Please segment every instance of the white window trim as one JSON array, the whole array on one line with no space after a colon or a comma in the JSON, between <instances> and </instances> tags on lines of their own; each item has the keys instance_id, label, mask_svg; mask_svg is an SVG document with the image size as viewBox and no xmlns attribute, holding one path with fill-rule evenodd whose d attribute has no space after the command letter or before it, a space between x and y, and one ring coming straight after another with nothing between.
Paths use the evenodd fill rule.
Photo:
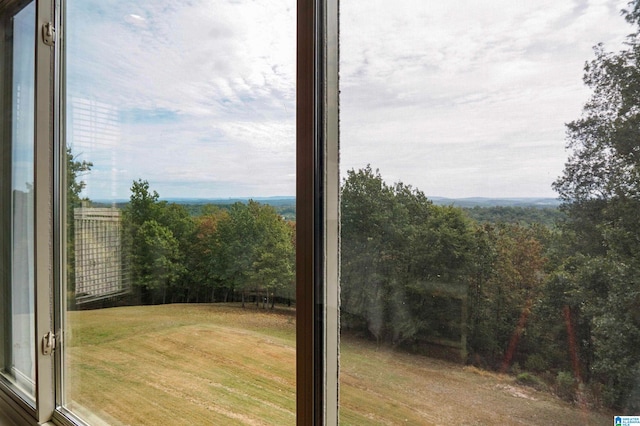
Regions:
<instances>
[{"instance_id":1,"label":"white window trim","mask_svg":"<svg viewBox=\"0 0 640 426\"><path fill-rule=\"evenodd\" d=\"M41 424L51 419L54 410L53 395L53 356L43 355L40 349L40 339L53 328L52 316L53 284L51 271L53 267L52 254L52 211L53 200L52 196L53 160L51 149L53 145L53 112L54 48L44 43L40 30L44 24L54 21L54 1L33 0L36 8L35 85L34 197L34 254L35 262L34 273L35 277L34 300L35 333L36 363L35 409L4 381L0 381L0 410L18 424ZM0 1L0 10L7 12L19 1Z\"/></svg>"}]
</instances>

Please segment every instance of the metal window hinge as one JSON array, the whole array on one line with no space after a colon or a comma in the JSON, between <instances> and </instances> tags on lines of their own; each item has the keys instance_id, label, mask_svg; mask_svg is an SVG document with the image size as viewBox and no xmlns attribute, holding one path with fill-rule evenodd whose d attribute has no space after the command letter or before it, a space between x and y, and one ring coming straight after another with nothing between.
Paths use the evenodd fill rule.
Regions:
<instances>
[{"instance_id":1,"label":"metal window hinge","mask_svg":"<svg viewBox=\"0 0 640 426\"><path fill-rule=\"evenodd\" d=\"M57 341L55 333L50 331L43 336L41 344L42 354L45 355L51 355L54 351L56 347L56 341Z\"/></svg>"},{"instance_id":2,"label":"metal window hinge","mask_svg":"<svg viewBox=\"0 0 640 426\"><path fill-rule=\"evenodd\" d=\"M53 46L55 42L56 36L56 30L52 22L48 22L43 25L42 30L42 34L44 43L49 46Z\"/></svg>"}]
</instances>

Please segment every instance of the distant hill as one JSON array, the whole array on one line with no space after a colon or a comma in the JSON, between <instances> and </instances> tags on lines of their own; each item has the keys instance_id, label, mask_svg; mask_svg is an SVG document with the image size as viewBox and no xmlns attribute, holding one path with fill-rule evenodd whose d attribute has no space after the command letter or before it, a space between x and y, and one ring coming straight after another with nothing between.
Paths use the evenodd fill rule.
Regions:
<instances>
[{"instance_id":1,"label":"distant hill","mask_svg":"<svg viewBox=\"0 0 640 426\"><path fill-rule=\"evenodd\" d=\"M167 201L170 203L195 205L206 204L222 204L226 205L240 202L241 203L247 203L251 200L259 202L261 204L267 204L274 207L295 204L296 202L296 197L292 196L279 196L277 197L241 197L219 198L163 198L162 201Z\"/></svg>"},{"instance_id":2,"label":"distant hill","mask_svg":"<svg viewBox=\"0 0 640 426\"><path fill-rule=\"evenodd\" d=\"M219 198L160 198L160 201L165 201L169 203L173 203L187 205L204 205L208 204L223 205L230 205L239 202L247 203L250 199L256 201L262 204L266 204L274 206L278 206L295 204L295 196L274 196L272 197L241 197ZM95 205L114 206L121 207L129 202L129 199L119 199L111 200L97 199L91 201Z\"/></svg>"},{"instance_id":3,"label":"distant hill","mask_svg":"<svg viewBox=\"0 0 640 426\"><path fill-rule=\"evenodd\" d=\"M561 205L561 200L554 198L536 198L532 197L510 198L491 198L479 197L459 198L431 197L426 197L438 205L451 205L464 208L483 207L520 207L549 208L555 208Z\"/></svg>"},{"instance_id":4,"label":"distant hill","mask_svg":"<svg viewBox=\"0 0 640 426\"><path fill-rule=\"evenodd\" d=\"M220 205L218 204L226 205L233 204L237 202L241 202L246 203L250 200L273 206L278 206L295 204L296 196L273 196L271 197L241 197L219 198L170 198L162 199L162 201L166 201L172 203L181 204L196 205L213 204Z\"/></svg>"},{"instance_id":5,"label":"distant hill","mask_svg":"<svg viewBox=\"0 0 640 426\"><path fill-rule=\"evenodd\" d=\"M453 205L457 207L469 208L474 207L522 207L553 208L557 207L561 204L560 200L553 198L536 198L532 197L510 198L495 198L477 197L461 198L429 197L428 198L438 205ZM274 206L288 205L295 204L296 199L295 196L276 196L272 197L242 197L220 198L169 198L164 200L180 204L189 204L193 205L202 204L232 204L236 202L247 202L251 200Z\"/></svg>"},{"instance_id":6,"label":"distant hill","mask_svg":"<svg viewBox=\"0 0 640 426\"><path fill-rule=\"evenodd\" d=\"M485 207L523 207L546 208L557 208L562 202L555 198L539 198L531 197L509 198L470 197L466 198L450 198L434 196L426 197L431 200L437 205L451 205L462 208ZM172 203L191 205L204 205L208 204L223 205L229 205L237 202L241 202L245 203L252 200L265 204L271 205L275 207L289 205L295 205L296 200L295 196L274 196L270 197L240 197L218 198L163 198L160 200ZM94 204L112 205L114 203L120 206L127 203L130 200L94 200Z\"/></svg>"}]
</instances>

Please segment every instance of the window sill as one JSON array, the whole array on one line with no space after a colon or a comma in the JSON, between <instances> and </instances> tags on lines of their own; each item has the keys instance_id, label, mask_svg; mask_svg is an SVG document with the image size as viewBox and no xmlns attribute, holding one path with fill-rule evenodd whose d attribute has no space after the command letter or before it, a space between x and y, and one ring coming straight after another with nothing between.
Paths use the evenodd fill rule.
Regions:
<instances>
[{"instance_id":1,"label":"window sill","mask_svg":"<svg viewBox=\"0 0 640 426\"><path fill-rule=\"evenodd\" d=\"M10 426L21 426L36 425L37 423L34 418L17 404L12 401L8 400L8 396L1 392L0 393L0 424ZM48 424L46 426L54 426Z\"/></svg>"}]
</instances>

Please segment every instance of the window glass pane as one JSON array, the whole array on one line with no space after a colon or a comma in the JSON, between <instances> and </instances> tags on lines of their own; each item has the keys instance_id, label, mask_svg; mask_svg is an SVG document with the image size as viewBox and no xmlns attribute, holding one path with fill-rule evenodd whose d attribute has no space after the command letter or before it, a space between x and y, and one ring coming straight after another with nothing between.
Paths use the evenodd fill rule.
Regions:
<instances>
[{"instance_id":1,"label":"window glass pane","mask_svg":"<svg viewBox=\"0 0 640 426\"><path fill-rule=\"evenodd\" d=\"M4 41L2 52L4 56L3 84L2 159L2 232L1 286L2 336L3 345L0 354L3 375L30 398L34 397L35 381L34 279L33 191L34 175L34 91L35 3L31 2L20 10L6 17L3 23Z\"/></svg>"},{"instance_id":2,"label":"window glass pane","mask_svg":"<svg viewBox=\"0 0 640 426\"><path fill-rule=\"evenodd\" d=\"M341 307L340 418L342 424L553 424L609 424L609 411L638 414L640 407L640 323L638 319L638 158L638 38L624 38L638 29L637 2L631 2L627 23L620 13L628 1L595 2L427 1L399 1L341 2Z\"/></svg>"},{"instance_id":3,"label":"window glass pane","mask_svg":"<svg viewBox=\"0 0 640 426\"><path fill-rule=\"evenodd\" d=\"M66 264L63 406L87 420L99 418L113 424L292 424L295 420L295 301L294 284L295 184L295 64L295 1L277 0L263 2L189 1L113 2L69 0L66 6Z\"/></svg>"}]
</instances>

